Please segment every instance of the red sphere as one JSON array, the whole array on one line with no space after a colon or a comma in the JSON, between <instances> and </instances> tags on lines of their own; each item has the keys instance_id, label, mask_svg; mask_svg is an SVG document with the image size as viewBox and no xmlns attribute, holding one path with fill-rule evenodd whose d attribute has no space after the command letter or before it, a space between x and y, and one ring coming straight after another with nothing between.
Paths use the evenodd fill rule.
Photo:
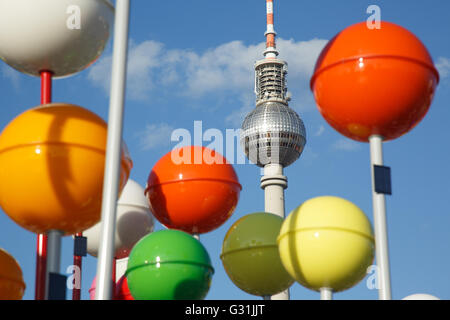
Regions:
<instances>
[{"instance_id":1,"label":"red sphere","mask_svg":"<svg viewBox=\"0 0 450 320\"><path fill-rule=\"evenodd\" d=\"M122 276L117 283L116 283L114 296L114 300L134 300L129 289L126 276Z\"/></svg>"},{"instance_id":2,"label":"red sphere","mask_svg":"<svg viewBox=\"0 0 450 320\"><path fill-rule=\"evenodd\" d=\"M190 233L204 233L214 230L225 222L232 214L238 202L241 186L233 168L221 154L205 147L195 146L189 146L173 150L168 153L157 162L150 173L145 193L149 200L151 209L155 217L165 226L172 229L178 229Z\"/></svg>"},{"instance_id":3,"label":"red sphere","mask_svg":"<svg viewBox=\"0 0 450 320\"><path fill-rule=\"evenodd\" d=\"M311 87L320 112L330 125L342 134L354 140L366 142L371 135L380 135L386 140L394 139L406 133L419 123L429 109L439 79L439 75L426 48L414 34L399 25L383 21L380 29L369 29L364 21L347 28L331 39L319 56L311 82Z\"/></svg>"}]
</instances>

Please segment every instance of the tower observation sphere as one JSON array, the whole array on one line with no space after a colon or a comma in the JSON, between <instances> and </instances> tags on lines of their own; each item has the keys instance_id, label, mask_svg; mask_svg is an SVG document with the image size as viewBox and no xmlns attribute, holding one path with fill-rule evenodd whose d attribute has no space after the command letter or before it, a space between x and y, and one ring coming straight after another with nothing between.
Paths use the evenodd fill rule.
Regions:
<instances>
[{"instance_id":1,"label":"tower observation sphere","mask_svg":"<svg viewBox=\"0 0 450 320\"><path fill-rule=\"evenodd\" d=\"M287 69L287 63L278 59L265 59L258 61L255 65L255 78L256 108L247 115L243 122L240 140L242 148L250 161L263 168L266 164L279 164L286 168L300 157L306 143L306 131L303 122L297 113L288 106L289 97L287 95L286 81Z\"/></svg>"},{"instance_id":2,"label":"tower observation sphere","mask_svg":"<svg viewBox=\"0 0 450 320\"><path fill-rule=\"evenodd\" d=\"M306 132L303 122L297 113L286 105L278 102L268 102L255 108L252 112L248 114L243 123L242 127L241 144L247 157L254 163L263 168L266 164L275 163L280 164L285 168L297 160L300 156L304 148L306 141Z\"/></svg>"}]
</instances>

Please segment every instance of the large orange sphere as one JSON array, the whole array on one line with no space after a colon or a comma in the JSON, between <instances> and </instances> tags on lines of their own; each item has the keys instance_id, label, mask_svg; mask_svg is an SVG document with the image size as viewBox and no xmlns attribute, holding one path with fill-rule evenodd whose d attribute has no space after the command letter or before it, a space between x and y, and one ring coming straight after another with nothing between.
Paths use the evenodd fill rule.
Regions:
<instances>
[{"instance_id":1,"label":"large orange sphere","mask_svg":"<svg viewBox=\"0 0 450 320\"><path fill-rule=\"evenodd\" d=\"M182 147L184 148L175 149L164 156L155 164L149 176L146 191L153 214L162 224L169 228L182 230L189 233L206 233L222 225L232 214L238 202L241 187L234 169L221 154L205 147L195 146Z\"/></svg>"},{"instance_id":2,"label":"large orange sphere","mask_svg":"<svg viewBox=\"0 0 450 320\"><path fill-rule=\"evenodd\" d=\"M59 230L69 234L80 232L96 224L100 219L103 179L107 133L107 124L100 117L86 109L73 105L55 103L37 107L24 112L10 122L0 135L0 205L6 214L18 224L29 231L41 233L51 230ZM122 158L120 191L127 181L132 164L125 151Z\"/></svg>"},{"instance_id":3,"label":"large orange sphere","mask_svg":"<svg viewBox=\"0 0 450 320\"><path fill-rule=\"evenodd\" d=\"M383 21L380 29L369 29L365 22L350 26L331 39L319 56L311 82L311 87L320 112L330 125L342 134L354 140L366 142L371 135L380 135L386 140L394 139L410 131L427 113L439 80L439 75L426 48L414 34L399 25Z\"/></svg>"},{"instance_id":4,"label":"large orange sphere","mask_svg":"<svg viewBox=\"0 0 450 320\"><path fill-rule=\"evenodd\" d=\"M25 289L25 284L23 278L22 270L16 260L8 253L4 250L0 248L0 300L18 300L22 299Z\"/></svg>"}]
</instances>

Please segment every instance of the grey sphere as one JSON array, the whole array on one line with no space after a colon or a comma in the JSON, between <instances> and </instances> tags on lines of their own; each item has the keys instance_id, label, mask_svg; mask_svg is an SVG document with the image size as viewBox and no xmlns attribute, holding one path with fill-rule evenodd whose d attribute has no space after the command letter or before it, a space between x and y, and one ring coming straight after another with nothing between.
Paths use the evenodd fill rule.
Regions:
<instances>
[{"instance_id":1,"label":"grey sphere","mask_svg":"<svg viewBox=\"0 0 450 320\"><path fill-rule=\"evenodd\" d=\"M243 123L240 138L240 143L246 155L250 161L263 168L266 164L280 164L285 168L297 160L300 156L304 148L306 141L306 133L304 125L298 114L288 106L284 104L276 102L268 102L258 106L251 112L246 117Z\"/></svg>"}]
</instances>

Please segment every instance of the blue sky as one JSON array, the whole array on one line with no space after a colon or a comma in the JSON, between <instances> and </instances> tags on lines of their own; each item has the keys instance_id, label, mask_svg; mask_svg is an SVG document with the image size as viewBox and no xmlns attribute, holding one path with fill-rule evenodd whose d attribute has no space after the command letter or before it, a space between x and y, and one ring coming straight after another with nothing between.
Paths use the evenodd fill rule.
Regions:
<instances>
[{"instance_id":1,"label":"blue sky","mask_svg":"<svg viewBox=\"0 0 450 320\"><path fill-rule=\"evenodd\" d=\"M275 29L278 34L279 57L289 63L288 88L292 93L291 105L304 120L308 137L307 145L301 158L285 170L289 185L285 196L287 213L306 200L321 195L341 196L357 204L372 222L372 205L370 183L369 148L367 144L353 142L339 135L322 118L315 105L308 83L316 58L326 41L347 26L367 19L366 8L373 3L380 6L382 19L400 24L416 34L428 48L441 74L441 80L433 103L425 119L411 132L397 140L385 144L385 164L392 167L393 195L387 199L388 225L393 299L399 299L418 292L433 294L442 299L450 299L450 233L447 228L450 224L450 152L446 146L450 136L444 127L450 117L450 43L447 39L450 23L445 14L450 10L450 2L444 0L426 1L367 1L357 0L337 1L325 0L309 1L286 0L275 2ZM169 139L173 129L182 128L193 131L194 121L202 120L203 129L216 128L222 131L239 128L244 116L254 107L253 80L253 63L262 57L265 26L265 1L247 0L146 1L134 0L131 13L128 86L124 130L124 137L134 162L131 178L144 185L151 169L158 159L176 144ZM264 194L259 187L260 171L255 165L234 165L243 188L238 206L229 221L211 233L202 235L201 240L210 254L216 272L207 299L259 299L240 290L227 278L219 257L224 236L231 224L244 215L264 209ZM111 50L111 42L100 60L88 69L72 77L54 82L54 101L72 103L88 108L106 119L109 105L108 90ZM20 74L0 61L0 77L1 107L0 127L4 128L16 115L39 104L39 79ZM0 245L14 256L22 267L27 287L24 299L34 298L35 235L18 227L2 212L0 216ZM335 295L335 299L377 299L379 293L366 287L366 278L354 288ZM96 258L88 257L84 261L82 298L88 298L88 290L96 271ZM72 239L66 236L63 241L61 273L72 263ZM319 294L294 284L291 289L292 299L319 299Z\"/></svg>"}]
</instances>

